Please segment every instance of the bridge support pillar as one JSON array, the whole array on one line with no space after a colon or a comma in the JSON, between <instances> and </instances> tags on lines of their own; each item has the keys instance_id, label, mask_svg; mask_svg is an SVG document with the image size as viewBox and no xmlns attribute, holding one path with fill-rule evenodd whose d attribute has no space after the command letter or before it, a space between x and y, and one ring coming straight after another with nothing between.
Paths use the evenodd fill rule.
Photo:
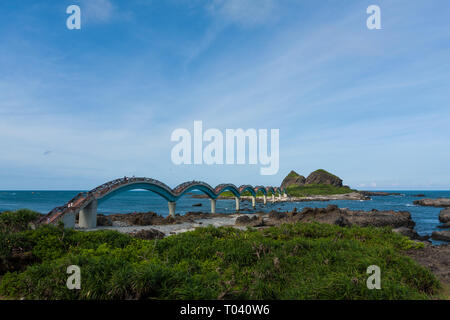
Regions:
<instances>
[{"instance_id":1,"label":"bridge support pillar","mask_svg":"<svg viewBox=\"0 0 450 320\"><path fill-rule=\"evenodd\" d=\"M263 204L266 205L267 203L267 196L265 193L263 196Z\"/></svg>"},{"instance_id":2,"label":"bridge support pillar","mask_svg":"<svg viewBox=\"0 0 450 320\"><path fill-rule=\"evenodd\" d=\"M64 225L65 228L68 228L73 229L75 226L75 216L76 216L74 212L70 212L61 217L61 221Z\"/></svg>"},{"instance_id":3,"label":"bridge support pillar","mask_svg":"<svg viewBox=\"0 0 450 320\"><path fill-rule=\"evenodd\" d=\"M97 200L94 200L90 203L84 208L79 212L79 227L82 228L96 228L97 226L97 204L98 206Z\"/></svg>"},{"instance_id":4,"label":"bridge support pillar","mask_svg":"<svg viewBox=\"0 0 450 320\"><path fill-rule=\"evenodd\" d=\"M169 211L169 215L173 217L175 217L175 212L176 202L168 202Z\"/></svg>"},{"instance_id":5,"label":"bridge support pillar","mask_svg":"<svg viewBox=\"0 0 450 320\"><path fill-rule=\"evenodd\" d=\"M240 210L240 206L239 197L235 197L236 207L236 211L239 211Z\"/></svg>"},{"instance_id":6,"label":"bridge support pillar","mask_svg":"<svg viewBox=\"0 0 450 320\"><path fill-rule=\"evenodd\" d=\"M252 196L252 204L253 210L256 206L256 196Z\"/></svg>"},{"instance_id":7,"label":"bridge support pillar","mask_svg":"<svg viewBox=\"0 0 450 320\"><path fill-rule=\"evenodd\" d=\"M275 196L272 192L272 203L276 202L275 201Z\"/></svg>"},{"instance_id":8,"label":"bridge support pillar","mask_svg":"<svg viewBox=\"0 0 450 320\"><path fill-rule=\"evenodd\" d=\"M211 213L214 213L212 214L216 213L216 199L210 199L211 205Z\"/></svg>"},{"instance_id":9,"label":"bridge support pillar","mask_svg":"<svg viewBox=\"0 0 450 320\"><path fill-rule=\"evenodd\" d=\"M280 192L278 195L278 199L281 200L282 199L281 194Z\"/></svg>"}]
</instances>

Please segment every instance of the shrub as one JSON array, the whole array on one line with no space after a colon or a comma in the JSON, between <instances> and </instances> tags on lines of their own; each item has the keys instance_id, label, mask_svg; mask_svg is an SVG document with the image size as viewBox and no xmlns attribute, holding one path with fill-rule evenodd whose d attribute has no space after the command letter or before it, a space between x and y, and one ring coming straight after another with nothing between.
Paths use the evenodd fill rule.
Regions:
<instances>
[{"instance_id":1,"label":"shrub","mask_svg":"<svg viewBox=\"0 0 450 320\"><path fill-rule=\"evenodd\" d=\"M260 230L251 229L244 231L232 228L203 228L158 240L143 240L111 231L82 232L51 227L47 227L18 234L21 243L39 257L40 262L30 266L24 272L8 272L0 282L0 295L11 297L24 297L30 299L239 299L425 299L434 294L439 284L432 274L401 253L404 249L418 246L413 242L387 229L353 227L349 228L323 224L302 224L298 223ZM382 290L370 290L366 288L367 266L375 264L382 269ZM80 266L82 279L81 290L68 290L65 284L67 279L66 268L72 264Z\"/></svg>"},{"instance_id":2,"label":"shrub","mask_svg":"<svg viewBox=\"0 0 450 320\"><path fill-rule=\"evenodd\" d=\"M37 212L26 209L21 209L16 211L10 211L0 212L0 233L9 233L22 231L30 228L30 223L34 222L39 218L40 214Z\"/></svg>"}]
</instances>

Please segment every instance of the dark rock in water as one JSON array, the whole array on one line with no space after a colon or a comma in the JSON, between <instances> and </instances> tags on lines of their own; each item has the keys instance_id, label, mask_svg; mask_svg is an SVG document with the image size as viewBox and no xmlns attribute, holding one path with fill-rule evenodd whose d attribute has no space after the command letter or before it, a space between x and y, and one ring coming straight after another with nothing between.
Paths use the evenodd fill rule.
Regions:
<instances>
[{"instance_id":1,"label":"dark rock in water","mask_svg":"<svg viewBox=\"0 0 450 320\"><path fill-rule=\"evenodd\" d=\"M194 207L198 207L202 206L202 203L198 203L191 205Z\"/></svg>"},{"instance_id":2,"label":"dark rock in water","mask_svg":"<svg viewBox=\"0 0 450 320\"><path fill-rule=\"evenodd\" d=\"M306 179L305 184L321 184L332 185L338 187L342 187L342 179L322 169L320 169L311 173Z\"/></svg>"},{"instance_id":3,"label":"dark rock in water","mask_svg":"<svg viewBox=\"0 0 450 320\"><path fill-rule=\"evenodd\" d=\"M450 242L450 230L444 230L442 231L434 231L431 236L433 240L436 240Z\"/></svg>"},{"instance_id":4,"label":"dark rock in water","mask_svg":"<svg viewBox=\"0 0 450 320\"><path fill-rule=\"evenodd\" d=\"M251 219L250 217L245 215L246 216L240 216L236 219L235 224L237 226L244 226L255 227L259 227L264 225L264 221L262 217L253 216Z\"/></svg>"},{"instance_id":5,"label":"dark rock in water","mask_svg":"<svg viewBox=\"0 0 450 320\"><path fill-rule=\"evenodd\" d=\"M413 229L405 227L401 227L399 228L393 229L393 232L395 232L410 238L410 239L423 241L427 241L430 237L429 235L425 236L421 236Z\"/></svg>"},{"instance_id":6,"label":"dark rock in water","mask_svg":"<svg viewBox=\"0 0 450 320\"><path fill-rule=\"evenodd\" d=\"M158 230L154 229L151 229L147 230L141 230L137 232L131 234L133 237L146 240L161 239L165 237L165 234L162 232Z\"/></svg>"},{"instance_id":7,"label":"dark rock in water","mask_svg":"<svg viewBox=\"0 0 450 320\"><path fill-rule=\"evenodd\" d=\"M441 198L433 199L425 198L427 199L422 199L413 201L414 204L424 206L443 207L450 207L450 198Z\"/></svg>"},{"instance_id":8,"label":"dark rock in water","mask_svg":"<svg viewBox=\"0 0 450 320\"><path fill-rule=\"evenodd\" d=\"M302 186L305 184L306 180L306 179L304 176L300 175L294 171L292 170L283 180L281 184L281 188L287 188L287 187L292 185L297 186Z\"/></svg>"},{"instance_id":9,"label":"dark rock in water","mask_svg":"<svg viewBox=\"0 0 450 320\"><path fill-rule=\"evenodd\" d=\"M113 225L111 217L100 214L98 214L97 217L97 226L111 226Z\"/></svg>"},{"instance_id":10,"label":"dark rock in water","mask_svg":"<svg viewBox=\"0 0 450 320\"><path fill-rule=\"evenodd\" d=\"M381 192L383 191L359 191L362 195L369 196L384 196L397 195L401 195L401 193Z\"/></svg>"},{"instance_id":11,"label":"dark rock in water","mask_svg":"<svg viewBox=\"0 0 450 320\"><path fill-rule=\"evenodd\" d=\"M446 208L448 209L442 209L439 215L439 221L443 223L449 223L450 221L450 208Z\"/></svg>"},{"instance_id":12,"label":"dark rock in water","mask_svg":"<svg viewBox=\"0 0 450 320\"><path fill-rule=\"evenodd\" d=\"M450 222L443 224L438 226L438 228L443 229L450 229Z\"/></svg>"},{"instance_id":13,"label":"dark rock in water","mask_svg":"<svg viewBox=\"0 0 450 320\"><path fill-rule=\"evenodd\" d=\"M268 224L276 225L287 222L315 222L332 224L336 224L342 226L347 226L356 225L364 227L370 226L379 227L389 227L396 228L405 227L410 229L414 228L415 224L411 217L410 213L405 211L380 211L376 210L368 211L354 211L346 209L341 209L335 205L330 205L325 208L304 208L299 214L281 214L273 212L269 214Z\"/></svg>"},{"instance_id":14,"label":"dark rock in water","mask_svg":"<svg viewBox=\"0 0 450 320\"><path fill-rule=\"evenodd\" d=\"M413 195L413 197L424 197L427 195L423 194L415 194L417 195Z\"/></svg>"}]
</instances>

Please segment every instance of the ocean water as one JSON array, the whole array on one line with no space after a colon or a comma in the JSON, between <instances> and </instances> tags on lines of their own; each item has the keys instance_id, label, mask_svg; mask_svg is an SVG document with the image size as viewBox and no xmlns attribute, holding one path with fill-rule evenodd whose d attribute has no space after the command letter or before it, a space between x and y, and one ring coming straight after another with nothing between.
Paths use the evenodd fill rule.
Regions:
<instances>
[{"instance_id":1,"label":"ocean water","mask_svg":"<svg viewBox=\"0 0 450 320\"><path fill-rule=\"evenodd\" d=\"M439 222L438 217L441 208L415 206L412 201L419 199L416 194L423 194L428 198L450 197L450 191L392 191L402 194L387 196L373 196L372 200L362 201L339 200L324 202L319 201L279 203L271 204L269 200L266 206L257 202L256 210L268 212L274 210L291 211L295 206L298 210L307 207L325 207L330 204L335 204L342 208L348 208L352 210L363 210L367 211L373 209L384 210L409 211L416 224L415 230L421 235L429 234L438 229ZM81 191L0 191L0 211L15 210L22 208L28 208L45 214L55 207L64 204ZM167 202L157 194L147 191L128 191L107 200L99 205L98 212L105 214L119 213L142 212L152 211L165 216L169 214ZM176 213L182 214L191 211L209 212L210 207L209 199L192 198L192 195L187 194L176 203ZM217 200L216 211L222 213L233 213L235 208L234 198L229 200ZM247 201L241 201L241 209L251 210L251 203ZM192 206L199 203L203 206Z\"/></svg>"}]
</instances>

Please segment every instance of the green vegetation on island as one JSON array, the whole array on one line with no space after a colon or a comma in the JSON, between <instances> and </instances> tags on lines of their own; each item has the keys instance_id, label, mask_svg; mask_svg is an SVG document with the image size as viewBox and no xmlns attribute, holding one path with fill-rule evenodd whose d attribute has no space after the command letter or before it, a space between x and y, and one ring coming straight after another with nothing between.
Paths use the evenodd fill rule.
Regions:
<instances>
[{"instance_id":1,"label":"green vegetation on island","mask_svg":"<svg viewBox=\"0 0 450 320\"><path fill-rule=\"evenodd\" d=\"M418 248L424 246L386 228L341 227L334 225L311 223L286 224L261 230L207 227L157 240L144 240L114 231L85 232L65 229L61 226L42 226L35 229L27 227L30 217L19 211L19 228L3 229L0 234L0 261L1 265L0 296L11 298L42 299L426 299L434 297L440 284L430 272L403 254L404 250ZM382 271L382 290L368 290L366 283L368 277L367 268L371 265L378 265ZM81 267L81 290L70 290L66 287L67 269L71 264ZM10 220L16 213L7 213L8 217L0 221ZM22 260L18 257L29 257Z\"/></svg>"},{"instance_id":2,"label":"green vegetation on island","mask_svg":"<svg viewBox=\"0 0 450 320\"><path fill-rule=\"evenodd\" d=\"M353 192L357 192L357 190L352 189L348 186L342 185L342 179L331 173L323 169L318 169L313 172L306 178L303 176L292 170L283 180L281 184L281 188L286 190L287 194L292 197L324 196L347 194ZM234 197L233 193L229 191L225 191L220 195L224 197ZM248 191L244 191L241 196L249 196L253 195ZM263 197L262 191L260 191L255 195L258 197ZM266 195L271 196L270 192Z\"/></svg>"},{"instance_id":3,"label":"green vegetation on island","mask_svg":"<svg viewBox=\"0 0 450 320\"><path fill-rule=\"evenodd\" d=\"M289 196L296 197L302 197L322 195L329 195L346 194L357 191L352 189L347 186L337 186L322 184L310 184L312 185L296 186L294 185L287 187L287 192Z\"/></svg>"}]
</instances>

